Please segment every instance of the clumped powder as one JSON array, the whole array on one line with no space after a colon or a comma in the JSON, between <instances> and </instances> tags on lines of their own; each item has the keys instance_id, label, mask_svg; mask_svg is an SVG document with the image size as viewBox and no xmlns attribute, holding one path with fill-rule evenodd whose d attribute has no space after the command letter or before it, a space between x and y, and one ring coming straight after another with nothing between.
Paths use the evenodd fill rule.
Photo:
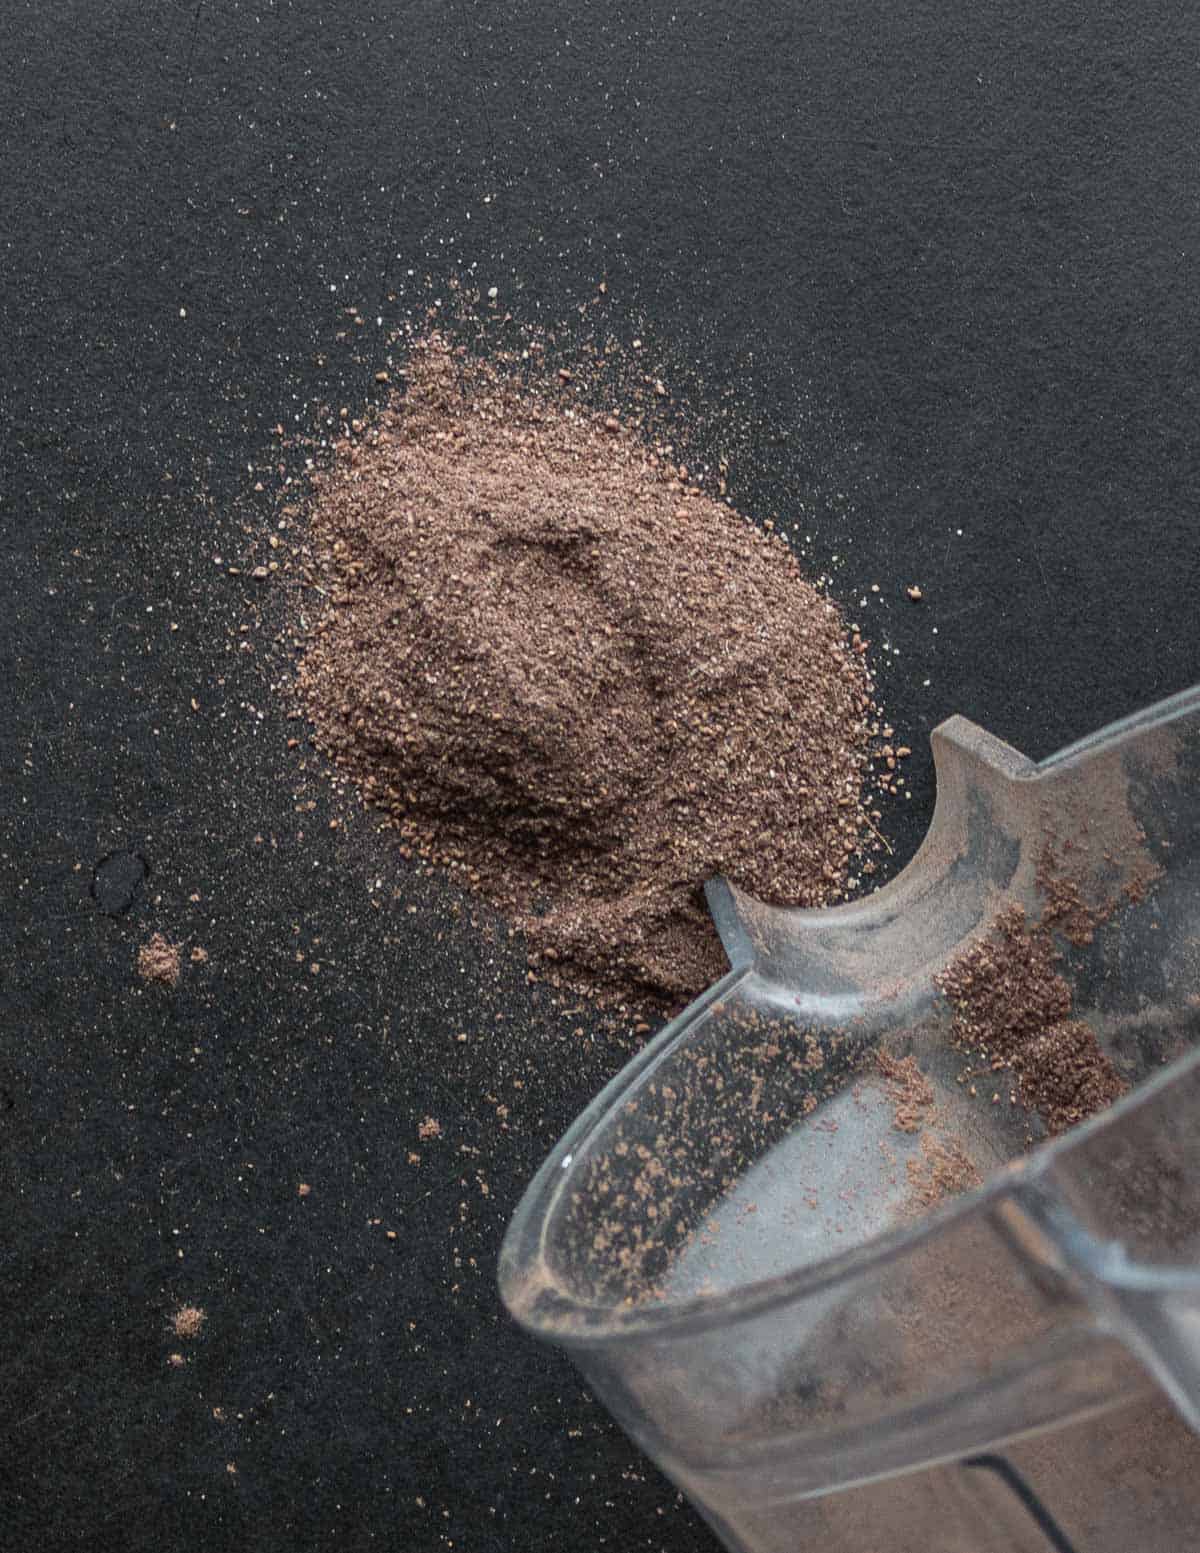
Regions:
<instances>
[{"instance_id":1,"label":"clumped powder","mask_svg":"<svg viewBox=\"0 0 1200 1553\"><path fill-rule=\"evenodd\" d=\"M843 897L854 858L874 842L862 801L873 691L862 653L835 606L805 579L784 541L761 532L615 415L584 408L565 369L534 382L431 336L411 350L405 390L368 426L348 422L331 468L314 474L309 539L325 611L308 635L298 683L319 744L400 832L401 844L498 905L524 934L536 975L608 999L677 1007L722 973L725 964L700 896L704 880L722 873L767 902L818 906Z\"/></svg>"},{"instance_id":2,"label":"clumped powder","mask_svg":"<svg viewBox=\"0 0 1200 1553\"><path fill-rule=\"evenodd\" d=\"M175 1333L179 1338L190 1339L199 1336L206 1318L204 1310L195 1306L183 1306L177 1311L172 1319L172 1326Z\"/></svg>"},{"instance_id":3,"label":"clumped powder","mask_svg":"<svg viewBox=\"0 0 1200 1553\"><path fill-rule=\"evenodd\" d=\"M178 946L167 940L163 934L157 932L138 950L137 968L140 978L146 983L174 987L180 979L180 955Z\"/></svg>"},{"instance_id":4,"label":"clumped powder","mask_svg":"<svg viewBox=\"0 0 1200 1553\"><path fill-rule=\"evenodd\" d=\"M1045 922L1031 926L1018 906L1001 914L990 937L966 950L937 979L938 987L955 1008L955 1037L963 1044L983 1051L997 1069L1012 1069L1023 1104L1040 1113L1051 1135L1060 1133L1113 1103L1128 1089L1087 1024L1069 1018L1073 1001L1070 987L1057 968L1059 958Z\"/></svg>"}]
</instances>

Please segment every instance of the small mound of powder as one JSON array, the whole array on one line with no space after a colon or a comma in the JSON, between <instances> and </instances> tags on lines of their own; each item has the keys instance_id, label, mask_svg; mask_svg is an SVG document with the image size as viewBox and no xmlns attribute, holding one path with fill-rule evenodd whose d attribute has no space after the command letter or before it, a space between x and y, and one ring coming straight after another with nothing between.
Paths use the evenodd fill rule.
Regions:
<instances>
[{"instance_id":1,"label":"small mound of powder","mask_svg":"<svg viewBox=\"0 0 1200 1553\"><path fill-rule=\"evenodd\" d=\"M176 1313L172 1321L173 1330L178 1337L188 1339L197 1337L204 1325L205 1313L201 1308L193 1306L183 1306Z\"/></svg>"},{"instance_id":2,"label":"small mound of powder","mask_svg":"<svg viewBox=\"0 0 1200 1553\"><path fill-rule=\"evenodd\" d=\"M157 931L138 951L137 968L140 978L146 983L167 986L176 986L180 977L180 955L178 946L173 944Z\"/></svg>"},{"instance_id":3,"label":"small mound of powder","mask_svg":"<svg viewBox=\"0 0 1200 1553\"><path fill-rule=\"evenodd\" d=\"M851 861L869 838L861 797L873 702L861 641L850 642L839 610L804 578L786 543L757 529L612 415L591 414L558 379L540 387L432 336L413 347L404 397L395 397L373 426L347 425L331 469L314 474L309 540L327 607L307 639L298 683L319 744L392 819L406 845L497 905L524 934L532 962L549 981L608 998L679 1006L726 969L700 893L704 880L721 873L766 902L818 906L843 897Z\"/></svg>"}]
</instances>

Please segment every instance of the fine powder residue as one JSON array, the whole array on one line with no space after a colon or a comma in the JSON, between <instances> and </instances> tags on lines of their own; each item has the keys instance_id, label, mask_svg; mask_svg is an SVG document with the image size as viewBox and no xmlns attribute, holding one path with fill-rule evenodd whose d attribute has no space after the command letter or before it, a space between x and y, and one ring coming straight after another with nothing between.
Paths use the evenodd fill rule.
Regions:
<instances>
[{"instance_id":1,"label":"fine powder residue","mask_svg":"<svg viewBox=\"0 0 1200 1553\"><path fill-rule=\"evenodd\" d=\"M1020 907L1013 906L999 916L991 937L970 947L936 978L938 987L955 1009L954 1035L962 1045L980 1049L1000 1068L1012 1069L1022 1103L1040 1114L1050 1134L1061 1133L1116 1101L1128 1088L1086 1023L1070 1019L1073 993L1057 968L1059 959L1046 923L1030 925Z\"/></svg>"},{"instance_id":2,"label":"fine powder residue","mask_svg":"<svg viewBox=\"0 0 1200 1553\"><path fill-rule=\"evenodd\" d=\"M973 1189L981 1183L981 1174L960 1140L944 1129L933 1087L913 1056L899 1057L883 1048L876 1054L876 1065L893 1108L893 1127L900 1132L919 1136L919 1151L906 1159L905 1166L909 1189L908 1210L922 1213L940 1204L944 1199Z\"/></svg>"},{"instance_id":3,"label":"fine powder residue","mask_svg":"<svg viewBox=\"0 0 1200 1553\"><path fill-rule=\"evenodd\" d=\"M920 1138L920 1153L907 1160L906 1167L912 1204L925 1210L937 1206L945 1199L972 1190L981 1184L982 1176L961 1142L952 1136L937 1136L927 1133Z\"/></svg>"},{"instance_id":4,"label":"fine powder residue","mask_svg":"<svg viewBox=\"0 0 1200 1553\"><path fill-rule=\"evenodd\" d=\"M332 468L314 473L309 538L324 610L306 639L298 686L319 744L400 832L401 845L497 905L521 931L540 978L602 997L677 1008L726 970L701 894L703 881L722 874L767 903L821 906L845 897L855 858L879 847L862 802L873 706L862 641L850 642L840 611L805 578L784 540L758 530L626 423L571 402L564 371L549 383L520 381L508 366L480 362L436 335L413 345L405 389L371 426L345 422Z\"/></svg>"},{"instance_id":5,"label":"fine powder residue","mask_svg":"<svg viewBox=\"0 0 1200 1553\"><path fill-rule=\"evenodd\" d=\"M179 947L167 940L163 934L157 932L138 950L137 961L138 976L146 983L174 987L180 979L180 956Z\"/></svg>"}]
</instances>

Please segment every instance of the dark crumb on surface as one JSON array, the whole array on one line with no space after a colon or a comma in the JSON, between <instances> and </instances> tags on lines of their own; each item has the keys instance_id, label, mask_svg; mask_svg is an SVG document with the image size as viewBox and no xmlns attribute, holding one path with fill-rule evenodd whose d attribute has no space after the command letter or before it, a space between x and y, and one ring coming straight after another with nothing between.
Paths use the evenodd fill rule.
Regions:
<instances>
[{"instance_id":1,"label":"dark crumb on surface","mask_svg":"<svg viewBox=\"0 0 1200 1553\"><path fill-rule=\"evenodd\" d=\"M137 952L137 971L141 979L148 984L174 986L178 983L180 975L180 958L179 947L169 941L160 933L156 932Z\"/></svg>"},{"instance_id":2,"label":"dark crumb on surface","mask_svg":"<svg viewBox=\"0 0 1200 1553\"><path fill-rule=\"evenodd\" d=\"M189 1339L198 1337L206 1319L204 1309L193 1306L182 1306L172 1318L172 1326L175 1333L180 1338Z\"/></svg>"}]
</instances>

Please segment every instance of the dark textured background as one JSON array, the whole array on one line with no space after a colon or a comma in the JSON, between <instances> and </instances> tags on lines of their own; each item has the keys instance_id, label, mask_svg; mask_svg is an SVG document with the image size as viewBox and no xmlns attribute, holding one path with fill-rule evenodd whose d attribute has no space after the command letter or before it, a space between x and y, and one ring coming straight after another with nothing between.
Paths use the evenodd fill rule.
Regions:
<instances>
[{"instance_id":1,"label":"dark textured background","mask_svg":"<svg viewBox=\"0 0 1200 1553\"><path fill-rule=\"evenodd\" d=\"M888 821L904 856L929 818L928 728L962 710L1034 756L1200 677L1195 621L1200 82L1192 8L1024 3L603 4L11 0L0 12L0 671L0 889L0 1545L16 1548L708 1548L707 1534L557 1360L507 1325L493 1287L502 1226L544 1151L624 1054L552 1013L509 950L490 945L356 820L330 832L328 794L301 769L271 679L279 594L228 574L270 522L270 426L369 398L387 327L458 268L531 320L570 320L604 277L614 332L647 331L741 426L733 489L753 516L781 515L874 639L886 709L915 750L912 800ZM210 952L169 997L133 979L134 950L155 928ZM106 915L90 891L96 863L110 852L140 852L150 873L128 912ZM170 1312L192 1300L210 1317L183 1370L168 1367ZM441 1140L417 1141L426 1113L442 1121ZM341 342L349 303L368 321Z\"/></svg>"}]
</instances>

